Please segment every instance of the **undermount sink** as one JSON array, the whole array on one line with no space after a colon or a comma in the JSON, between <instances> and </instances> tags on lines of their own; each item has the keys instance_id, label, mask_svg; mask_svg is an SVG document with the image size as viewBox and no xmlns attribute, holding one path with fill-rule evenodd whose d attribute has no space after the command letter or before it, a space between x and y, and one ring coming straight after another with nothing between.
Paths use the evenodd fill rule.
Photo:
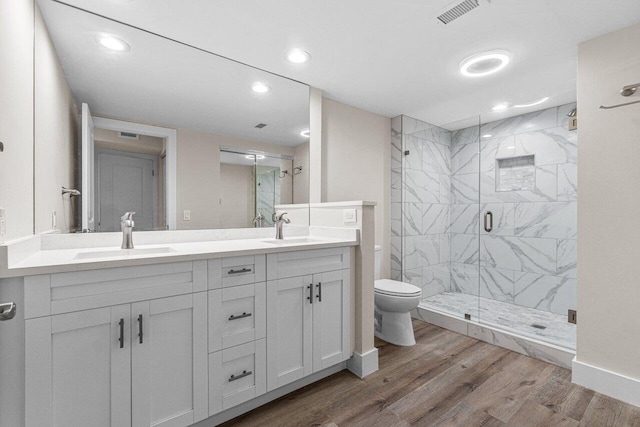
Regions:
<instances>
[{"instance_id":1,"label":"undermount sink","mask_svg":"<svg viewBox=\"0 0 640 427\"><path fill-rule=\"evenodd\" d=\"M305 237L298 238L293 238L275 239L263 240L263 242L276 245L299 244L312 243L316 243L321 242L321 240Z\"/></svg>"},{"instance_id":2,"label":"undermount sink","mask_svg":"<svg viewBox=\"0 0 640 427\"><path fill-rule=\"evenodd\" d=\"M135 256L160 254L176 252L175 250L169 247L156 247L158 248L120 249L106 250L102 251L84 252L79 253L73 258L77 260L92 259L127 256Z\"/></svg>"}]
</instances>

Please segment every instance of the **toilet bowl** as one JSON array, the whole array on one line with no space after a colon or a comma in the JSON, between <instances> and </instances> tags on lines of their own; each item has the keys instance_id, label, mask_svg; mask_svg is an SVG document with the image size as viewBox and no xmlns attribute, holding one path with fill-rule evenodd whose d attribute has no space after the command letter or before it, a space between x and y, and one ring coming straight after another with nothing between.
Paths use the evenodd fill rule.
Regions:
<instances>
[{"instance_id":1,"label":"toilet bowl","mask_svg":"<svg viewBox=\"0 0 640 427\"><path fill-rule=\"evenodd\" d=\"M410 346L415 345L415 340L410 311L417 307L421 298L421 288L407 283L385 279L379 279L379 274L381 258L381 246L375 246L375 274L374 291L375 313L375 335L379 338L392 344L403 346Z\"/></svg>"}]
</instances>

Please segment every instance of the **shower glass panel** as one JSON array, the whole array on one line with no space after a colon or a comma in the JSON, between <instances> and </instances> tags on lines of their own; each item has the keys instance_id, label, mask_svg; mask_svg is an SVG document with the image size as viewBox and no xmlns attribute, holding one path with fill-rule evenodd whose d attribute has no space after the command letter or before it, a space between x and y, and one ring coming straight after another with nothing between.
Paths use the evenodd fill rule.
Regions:
<instances>
[{"instance_id":1,"label":"shower glass panel","mask_svg":"<svg viewBox=\"0 0 640 427\"><path fill-rule=\"evenodd\" d=\"M568 322L568 311L576 309L577 187L577 131L569 130L568 115L575 107L575 102L514 116L514 108L500 114L495 113L484 115L480 126L479 161L479 283L478 315L481 323L571 349L575 349L575 325Z\"/></svg>"},{"instance_id":2,"label":"shower glass panel","mask_svg":"<svg viewBox=\"0 0 640 427\"><path fill-rule=\"evenodd\" d=\"M442 126L438 126L406 116L399 116L392 120L392 278L419 286L422 290L422 306L429 311L459 318L478 319L479 263L479 237L477 227L479 178L478 174L479 118ZM476 154L466 158L462 157L474 150Z\"/></svg>"}]
</instances>

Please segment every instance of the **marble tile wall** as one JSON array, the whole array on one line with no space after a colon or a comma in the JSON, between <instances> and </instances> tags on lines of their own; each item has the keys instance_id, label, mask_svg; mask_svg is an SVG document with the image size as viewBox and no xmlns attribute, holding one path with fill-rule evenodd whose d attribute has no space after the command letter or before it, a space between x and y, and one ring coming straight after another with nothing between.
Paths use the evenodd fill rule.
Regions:
<instances>
[{"instance_id":1,"label":"marble tile wall","mask_svg":"<svg viewBox=\"0 0 640 427\"><path fill-rule=\"evenodd\" d=\"M449 232L450 218L449 214L451 162L451 132L433 125L404 116L392 119L392 210L391 225L392 239L391 270L393 279L405 281L421 287L425 297L450 290L451 279L449 261L450 251Z\"/></svg>"},{"instance_id":2,"label":"marble tile wall","mask_svg":"<svg viewBox=\"0 0 640 427\"><path fill-rule=\"evenodd\" d=\"M577 190L577 133L566 129L566 115L576 104L569 104L482 125L453 132L451 149L452 155L450 230L451 254L451 290L478 295L483 297L564 315L576 306ZM534 155L535 169L535 185L529 189L517 191L496 191L499 160ZM483 216L488 210L493 213L493 231L487 234L482 226Z\"/></svg>"},{"instance_id":3,"label":"marble tile wall","mask_svg":"<svg viewBox=\"0 0 640 427\"><path fill-rule=\"evenodd\" d=\"M576 305L577 195L577 134L567 130L567 114L576 104L560 106L452 132L406 116L400 116L392 119L392 169L391 266L392 278L415 284L422 288L424 298L443 292L460 292L564 315ZM496 177L499 173L498 161L522 156L534 156L535 184L526 190L496 191ZM482 226L483 214L489 210L493 213L493 231L487 234Z\"/></svg>"}]
</instances>

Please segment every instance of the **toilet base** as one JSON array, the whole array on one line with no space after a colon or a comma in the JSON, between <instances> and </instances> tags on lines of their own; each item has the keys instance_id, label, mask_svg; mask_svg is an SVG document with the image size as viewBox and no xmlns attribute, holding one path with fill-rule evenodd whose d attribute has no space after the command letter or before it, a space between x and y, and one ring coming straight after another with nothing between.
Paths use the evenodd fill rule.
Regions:
<instances>
[{"instance_id":1,"label":"toilet base","mask_svg":"<svg viewBox=\"0 0 640 427\"><path fill-rule=\"evenodd\" d=\"M400 346L412 346L416 344L412 322L410 313L387 312L380 310L376 306L375 311L375 336L389 343Z\"/></svg>"}]
</instances>

